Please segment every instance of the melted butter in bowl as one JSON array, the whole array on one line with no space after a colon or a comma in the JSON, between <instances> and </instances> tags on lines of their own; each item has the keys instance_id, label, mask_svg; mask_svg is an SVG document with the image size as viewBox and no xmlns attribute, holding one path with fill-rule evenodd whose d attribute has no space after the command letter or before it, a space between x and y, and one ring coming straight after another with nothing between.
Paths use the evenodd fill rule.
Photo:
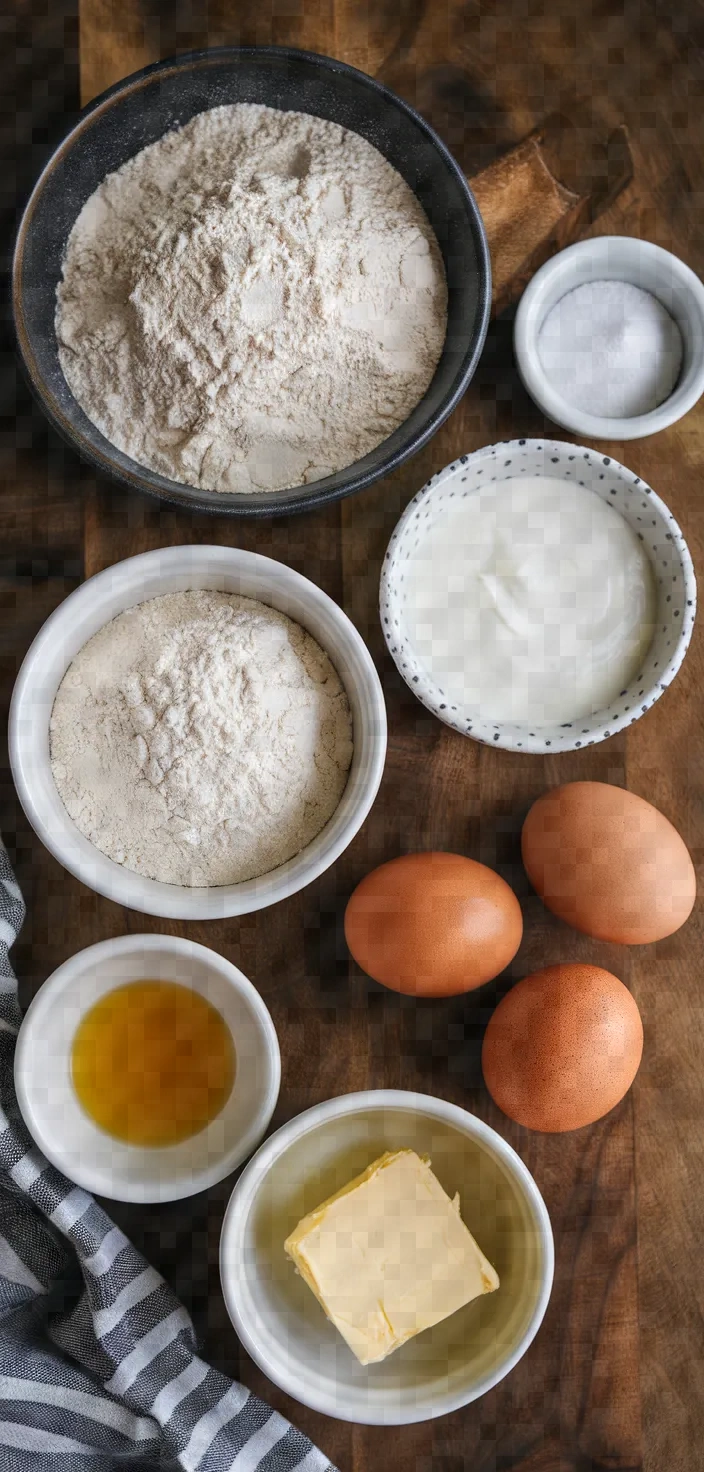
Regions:
<instances>
[{"instance_id":1,"label":"melted butter in bowl","mask_svg":"<svg viewBox=\"0 0 704 1472\"><path fill-rule=\"evenodd\" d=\"M47 1158L73 1181L100 1196L118 1200L156 1203L194 1195L228 1176L255 1150L269 1123L280 1089L280 1053L272 1019L257 989L232 963L204 946L175 936L142 934L124 936L92 946L69 959L42 985L24 1017L15 1052L15 1082L19 1106L28 1129Z\"/></svg>"},{"instance_id":2,"label":"melted butter in bowl","mask_svg":"<svg viewBox=\"0 0 704 1472\"><path fill-rule=\"evenodd\" d=\"M71 1058L72 1081L82 1107L100 1128L117 1139L139 1146L160 1147L175 1145L204 1130L220 1114L232 1092L236 1066L234 1040L221 1014L206 998L180 984L162 980L133 981L108 993L90 1008L74 1035Z\"/></svg>"}]
</instances>

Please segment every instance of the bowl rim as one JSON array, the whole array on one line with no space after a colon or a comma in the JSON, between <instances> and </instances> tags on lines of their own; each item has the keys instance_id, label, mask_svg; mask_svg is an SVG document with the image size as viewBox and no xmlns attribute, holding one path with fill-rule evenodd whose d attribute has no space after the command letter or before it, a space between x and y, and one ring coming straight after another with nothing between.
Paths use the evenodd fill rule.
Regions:
<instances>
[{"instance_id":1,"label":"bowl rim","mask_svg":"<svg viewBox=\"0 0 704 1472\"><path fill-rule=\"evenodd\" d=\"M542 265L525 289L517 309L513 330L514 351L520 376L527 391L540 409L558 426L589 439L623 442L642 438L659 432L676 422L692 409L704 392L704 285L694 271L677 256L653 242L630 236L605 235L577 242L558 253ZM587 412L566 400L543 370L537 347L540 313L555 275L567 277L559 299L585 280L579 273L580 264L593 261L595 268L617 247L624 256L630 256L634 266L643 261L657 262L671 271L674 281L689 290L696 313L689 318L698 327L699 361L694 368L689 388L675 386L662 404L640 416L608 417Z\"/></svg>"},{"instance_id":2,"label":"bowl rim","mask_svg":"<svg viewBox=\"0 0 704 1472\"><path fill-rule=\"evenodd\" d=\"M503 1379L523 1357L541 1326L551 1294L555 1265L554 1239L548 1210L534 1178L515 1150L499 1133L474 1114L437 1096L397 1089L371 1089L333 1097L307 1109L277 1129L257 1150L236 1182L224 1213L220 1239L219 1262L221 1288L229 1317L248 1354L275 1385L309 1408L343 1421L369 1425L398 1425L415 1423L448 1414L481 1397ZM330 1119L376 1110L416 1112L454 1127L500 1161L519 1186L535 1222L543 1258L540 1288L531 1317L519 1342L495 1371L485 1376L472 1391L438 1397L437 1403L419 1405L400 1414L370 1411L363 1420L346 1414L323 1393L308 1388L303 1380L274 1366L261 1348L249 1320L238 1309L236 1277L226 1267L226 1255L233 1255L240 1276L244 1270L244 1257L239 1250L231 1254L232 1242L239 1249L244 1228L263 1178L292 1143Z\"/></svg>"},{"instance_id":3,"label":"bowl rim","mask_svg":"<svg viewBox=\"0 0 704 1472\"><path fill-rule=\"evenodd\" d=\"M203 543L156 548L108 566L73 590L43 623L23 658L12 692L8 723L8 739L11 773L24 814L45 847L61 865L94 892L136 911L165 919L192 920L222 919L267 908L302 890L330 868L350 844L371 810L384 773L387 743L387 718L382 683L364 639L343 609L316 584L283 562L242 548ZM169 566L190 558L194 565L226 559L236 569L244 566L270 575L271 583L280 579L326 616L352 643L364 677L362 704L368 706L371 764L357 805L351 810L334 843L303 866L301 857L318 845L334 815L308 846L269 874L280 875L271 892L261 893L266 874L234 885L188 888L153 880L116 864L92 844L86 858L70 843L67 835L80 832L62 805L61 829L49 822L28 775L21 729L22 716L42 669L43 656L67 622L79 617L81 605L113 590L116 575L124 577L126 586L134 587L153 568L168 575ZM292 883L291 866L301 866ZM106 615L105 624L116 615Z\"/></svg>"},{"instance_id":4,"label":"bowl rim","mask_svg":"<svg viewBox=\"0 0 704 1472\"><path fill-rule=\"evenodd\" d=\"M185 1199L218 1183L232 1173L253 1151L266 1132L278 1100L281 1078L281 1056L278 1036L269 1009L254 984L233 962L205 945L187 938L158 933L129 933L91 945L73 954L49 975L30 1002L19 1029L14 1054L13 1073L18 1106L29 1133L49 1162L84 1189L106 1197L103 1183L97 1184L89 1165L70 1163L70 1172L60 1149L47 1140L35 1113L27 1059L32 1053L35 1029L44 1027L53 1007L60 1005L63 993L75 983L75 976L89 963L97 969L113 957L134 952L168 951L186 958L195 956L213 972L217 972L244 1001L255 1017L262 1033L260 1063L268 1072L265 1092L243 1135L213 1163L185 1177L174 1177L157 1191L147 1183L127 1185L115 1196L109 1195L107 1199L139 1204L151 1204ZM94 999L86 995L86 1012Z\"/></svg>"},{"instance_id":5,"label":"bowl rim","mask_svg":"<svg viewBox=\"0 0 704 1472\"><path fill-rule=\"evenodd\" d=\"M605 714L583 740L576 740L577 731L566 731L557 722L535 727L535 733L520 731L521 740L512 732L518 730L518 723L473 719L469 730L466 721L453 718L451 711L444 709L445 698L427 671L423 671L428 689L412 680L410 672L403 669L400 655L393 652L393 631L385 619L385 609L395 603L395 544L420 504L432 495L437 486L466 469L467 465L506 451L552 451L602 460L601 452L578 444L547 437L522 437L484 446L455 460L433 474L406 506L393 531L383 558L380 577L379 602L380 620L388 651L403 679L417 699L435 716L453 729L482 745L523 754L554 755L591 746L626 730L659 700L680 669L690 644L696 614L697 590L692 556L681 528L666 504L646 482L614 457L606 457L611 473L634 487L638 485L669 529L670 540L677 551L683 578L685 603L691 605L691 617L682 620L671 656L659 674L658 680L644 691L643 701L636 714L621 714L614 719ZM587 719L596 722L602 711ZM538 733L549 732L549 738Z\"/></svg>"},{"instance_id":6,"label":"bowl rim","mask_svg":"<svg viewBox=\"0 0 704 1472\"><path fill-rule=\"evenodd\" d=\"M492 284L489 248L482 217L466 176L440 137L418 111L381 82L353 66L323 54L288 46L224 46L190 50L150 64L106 89L82 109L44 165L22 213L13 244L11 279L11 307L17 351L24 376L47 418L62 439L94 469L122 485L173 505L214 514L262 517L303 512L346 497L388 475L424 447L456 407L475 372L484 346L490 314ZM311 485L321 487L302 494L301 487L248 495L207 491L170 480L124 456L125 465L114 463L115 448L103 435L104 451L91 444L64 414L39 372L26 327L22 287L24 253L35 211L48 177L89 127L94 117L125 95L149 84L156 77L220 63L255 59L304 60L325 71L351 76L415 123L436 150L464 198L477 257L478 281L477 311L471 338L451 389L425 425L400 447L385 456L378 467L351 473L342 485L326 486L327 478Z\"/></svg>"}]
</instances>

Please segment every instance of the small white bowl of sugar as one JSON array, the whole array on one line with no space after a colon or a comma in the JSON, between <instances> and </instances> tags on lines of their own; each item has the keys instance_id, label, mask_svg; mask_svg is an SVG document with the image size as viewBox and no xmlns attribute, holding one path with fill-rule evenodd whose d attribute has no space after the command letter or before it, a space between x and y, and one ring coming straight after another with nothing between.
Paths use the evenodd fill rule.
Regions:
<instances>
[{"instance_id":1,"label":"small white bowl of sugar","mask_svg":"<svg viewBox=\"0 0 704 1472\"><path fill-rule=\"evenodd\" d=\"M520 300L514 327L514 348L520 375L529 394L556 425L590 439L631 440L657 433L686 415L704 392L704 286L692 270L671 253L649 242L629 237L607 236L577 243L552 258L538 271Z\"/></svg>"}]
</instances>

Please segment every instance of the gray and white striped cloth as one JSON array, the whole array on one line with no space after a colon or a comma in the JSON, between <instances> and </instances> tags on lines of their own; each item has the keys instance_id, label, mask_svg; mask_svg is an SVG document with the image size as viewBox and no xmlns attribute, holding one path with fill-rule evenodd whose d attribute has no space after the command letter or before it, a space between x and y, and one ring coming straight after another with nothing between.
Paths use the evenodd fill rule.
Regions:
<instances>
[{"instance_id":1,"label":"gray and white striped cloth","mask_svg":"<svg viewBox=\"0 0 704 1472\"><path fill-rule=\"evenodd\" d=\"M327 1458L291 1424L239 1384L229 1380L197 1357L192 1321L171 1290L88 1193L76 1187L49 1164L34 1145L19 1114L13 1084L13 1053L21 1016L9 952L24 919L24 904L6 853L0 846L0 1472L100 1472L125 1467L141 1472L307 1472L335 1472Z\"/></svg>"}]
</instances>

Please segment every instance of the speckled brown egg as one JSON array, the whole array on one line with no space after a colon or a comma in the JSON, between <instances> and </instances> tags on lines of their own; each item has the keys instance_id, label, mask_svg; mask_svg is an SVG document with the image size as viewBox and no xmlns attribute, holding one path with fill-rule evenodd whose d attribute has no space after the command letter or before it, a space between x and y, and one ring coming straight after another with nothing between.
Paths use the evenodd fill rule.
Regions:
<instances>
[{"instance_id":1,"label":"speckled brown egg","mask_svg":"<svg viewBox=\"0 0 704 1472\"><path fill-rule=\"evenodd\" d=\"M550 790L533 804L524 822L522 834L523 861L530 880L548 908L577 929L595 937L624 944L643 944L661 939L680 929L692 911L696 892L695 870L683 839L663 814L642 798L622 788L599 782L575 782Z\"/></svg>"},{"instance_id":2,"label":"speckled brown egg","mask_svg":"<svg viewBox=\"0 0 704 1472\"><path fill-rule=\"evenodd\" d=\"M482 1048L482 1065L486 1086L497 1105L510 1119L541 1132L564 1132L588 1125L608 1113L625 1096L638 1070L642 1054L643 1032L638 1006L620 979L599 967L572 963L550 966L519 981L497 1006L488 1024Z\"/></svg>"},{"instance_id":3,"label":"speckled brown egg","mask_svg":"<svg viewBox=\"0 0 704 1472\"><path fill-rule=\"evenodd\" d=\"M516 954L522 938L522 913L512 889L494 870L470 858L446 852L424 852L406 855L379 866L362 880L349 899L345 916L345 938L356 963L372 978L396 992L425 997L451 996L474 989L499 974Z\"/></svg>"}]
</instances>

